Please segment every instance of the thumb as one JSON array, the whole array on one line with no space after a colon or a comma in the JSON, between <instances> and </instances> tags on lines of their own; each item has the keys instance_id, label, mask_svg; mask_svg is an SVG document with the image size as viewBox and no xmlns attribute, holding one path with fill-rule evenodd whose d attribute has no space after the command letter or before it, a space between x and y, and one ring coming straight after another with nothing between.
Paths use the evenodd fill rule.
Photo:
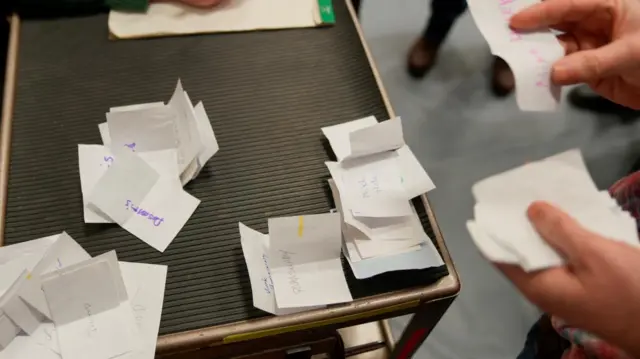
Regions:
<instances>
[{"instance_id":1,"label":"thumb","mask_svg":"<svg viewBox=\"0 0 640 359\"><path fill-rule=\"evenodd\" d=\"M630 44L624 40L619 40L596 49L587 50L575 52L566 56L559 60L553 65L552 74L552 81L559 85L567 85L595 81L619 73L624 69L633 65L634 61L630 48Z\"/></svg>"},{"instance_id":2,"label":"thumb","mask_svg":"<svg viewBox=\"0 0 640 359\"><path fill-rule=\"evenodd\" d=\"M583 256L582 254L588 247L589 249L593 234L580 225L575 219L556 207L546 202L535 202L529 206L527 213L530 220L536 230L549 245L572 264L578 264Z\"/></svg>"}]
</instances>

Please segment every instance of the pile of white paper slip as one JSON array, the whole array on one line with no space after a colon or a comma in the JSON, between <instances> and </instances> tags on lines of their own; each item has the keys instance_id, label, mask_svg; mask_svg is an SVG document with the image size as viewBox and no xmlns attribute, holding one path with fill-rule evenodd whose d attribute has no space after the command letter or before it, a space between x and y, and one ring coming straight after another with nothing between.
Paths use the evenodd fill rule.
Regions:
<instances>
[{"instance_id":1,"label":"pile of white paper slip","mask_svg":"<svg viewBox=\"0 0 640 359\"><path fill-rule=\"evenodd\" d=\"M61 234L0 248L0 359L32 358L43 359L109 359L117 357L124 359L154 359L163 301L167 270L167 266L119 262L114 251L92 258L65 232Z\"/></svg>"},{"instance_id":2,"label":"pile of white paper slip","mask_svg":"<svg viewBox=\"0 0 640 359\"><path fill-rule=\"evenodd\" d=\"M273 314L282 315L307 310L331 304L352 301L352 299L341 264L340 254L341 248L341 222L340 215L336 213L277 218L270 218L268 222L269 234L262 234L239 222L239 227L242 247L250 278L254 307Z\"/></svg>"},{"instance_id":3,"label":"pile of white paper slip","mask_svg":"<svg viewBox=\"0 0 640 359\"><path fill-rule=\"evenodd\" d=\"M360 279L395 270L421 269L443 265L442 259L424 230L410 200L435 188L431 179L404 141L401 119L397 118L379 123L374 116L321 129L329 141L339 162L326 162L333 180L330 184L332 188L336 205L342 217L342 229L344 237L344 253L356 277Z\"/></svg>"},{"instance_id":4,"label":"pile of white paper slip","mask_svg":"<svg viewBox=\"0 0 640 359\"><path fill-rule=\"evenodd\" d=\"M569 214L588 229L609 238L621 241L634 246L639 246L636 223L629 213L622 210L606 191L598 191L587 170L579 150L571 150L491 177L476 183L472 189L476 204L474 208L475 220L467 221L467 226L472 238L484 256L491 261L518 265L528 272L561 265L563 260L540 236L533 227L527 217L527 208L535 201L547 201L557 206Z\"/></svg>"},{"instance_id":5,"label":"pile of white paper slip","mask_svg":"<svg viewBox=\"0 0 640 359\"><path fill-rule=\"evenodd\" d=\"M117 223L131 233L161 252L165 250L194 212L200 201L183 190L183 186L198 175L206 163L219 149L212 127L201 102L194 107L179 81L174 93L167 105L161 102L113 108L106 114L107 122L98 125L104 145L78 145L78 151L81 186L83 197L85 223Z\"/></svg>"}]
</instances>

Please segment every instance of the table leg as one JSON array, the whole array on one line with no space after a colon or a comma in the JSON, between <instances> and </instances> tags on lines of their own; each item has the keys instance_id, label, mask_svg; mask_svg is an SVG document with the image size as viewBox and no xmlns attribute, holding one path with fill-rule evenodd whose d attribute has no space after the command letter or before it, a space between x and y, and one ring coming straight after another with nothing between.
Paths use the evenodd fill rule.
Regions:
<instances>
[{"instance_id":1,"label":"table leg","mask_svg":"<svg viewBox=\"0 0 640 359\"><path fill-rule=\"evenodd\" d=\"M422 344L449 307L455 298L455 297L443 299L424 303L423 302L413 316L398 342L397 342L391 355L391 359L407 359L412 357L417 350Z\"/></svg>"}]
</instances>

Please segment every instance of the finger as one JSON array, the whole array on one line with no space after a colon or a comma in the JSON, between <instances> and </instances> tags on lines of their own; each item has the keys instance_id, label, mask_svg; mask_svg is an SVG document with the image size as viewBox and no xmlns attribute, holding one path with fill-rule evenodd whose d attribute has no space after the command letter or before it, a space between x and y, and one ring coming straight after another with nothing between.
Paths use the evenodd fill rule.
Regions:
<instances>
[{"instance_id":1,"label":"finger","mask_svg":"<svg viewBox=\"0 0 640 359\"><path fill-rule=\"evenodd\" d=\"M622 72L623 70L632 66L637 60L634 59L631 49L631 45L628 41L620 40L601 47L600 48L576 52L560 59L553 65L552 74L552 81L559 85L566 85L586 82L590 82Z\"/></svg>"},{"instance_id":2,"label":"finger","mask_svg":"<svg viewBox=\"0 0 640 359\"><path fill-rule=\"evenodd\" d=\"M579 44L579 43L575 37L571 34L566 33L568 34L564 34L557 36L558 41L559 41L564 48L565 50L565 54L568 55L573 53L579 50L580 49Z\"/></svg>"},{"instance_id":3,"label":"finger","mask_svg":"<svg viewBox=\"0 0 640 359\"><path fill-rule=\"evenodd\" d=\"M572 264L579 264L584 252L591 247L589 243L593 240L595 236L583 227L573 218L559 209L545 202L536 202L529 206L527 213L530 220L536 230L549 245Z\"/></svg>"},{"instance_id":4,"label":"finger","mask_svg":"<svg viewBox=\"0 0 640 359\"><path fill-rule=\"evenodd\" d=\"M584 291L580 281L565 267L554 268L546 270L528 273L516 266L503 264L496 264L496 266L518 289L529 300L545 312L563 316L565 318L569 318L571 309L576 307L577 303L583 295Z\"/></svg>"},{"instance_id":5,"label":"finger","mask_svg":"<svg viewBox=\"0 0 640 359\"><path fill-rule=\"evenodd\" d=\"M609 1L595 0L547 0L538 4L532 6L518 13L511 18L510 23L512 28L520 30L529 30L548 27L565 22L574 22L594 13L596 11L607 11L611 12Z\"/></svg>"}]
</instances>

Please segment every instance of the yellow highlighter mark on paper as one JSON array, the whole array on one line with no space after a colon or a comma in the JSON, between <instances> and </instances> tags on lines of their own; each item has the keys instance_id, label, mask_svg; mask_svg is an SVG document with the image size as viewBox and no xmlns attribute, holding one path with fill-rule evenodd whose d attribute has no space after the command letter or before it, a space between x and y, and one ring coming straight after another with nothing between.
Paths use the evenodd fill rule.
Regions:
<instances>
[{"instance_id":1,"label":"yellow highlighter mark on paper","mask_svg":"<svg viewBox=\"0 0 640 359\"><path fill-rule=\"evenodd\" d=\"M299 216L298 227L298 236L301 237L303 236L304 230L304 218L303 216Z\"/></svg>"}]
</instances>

